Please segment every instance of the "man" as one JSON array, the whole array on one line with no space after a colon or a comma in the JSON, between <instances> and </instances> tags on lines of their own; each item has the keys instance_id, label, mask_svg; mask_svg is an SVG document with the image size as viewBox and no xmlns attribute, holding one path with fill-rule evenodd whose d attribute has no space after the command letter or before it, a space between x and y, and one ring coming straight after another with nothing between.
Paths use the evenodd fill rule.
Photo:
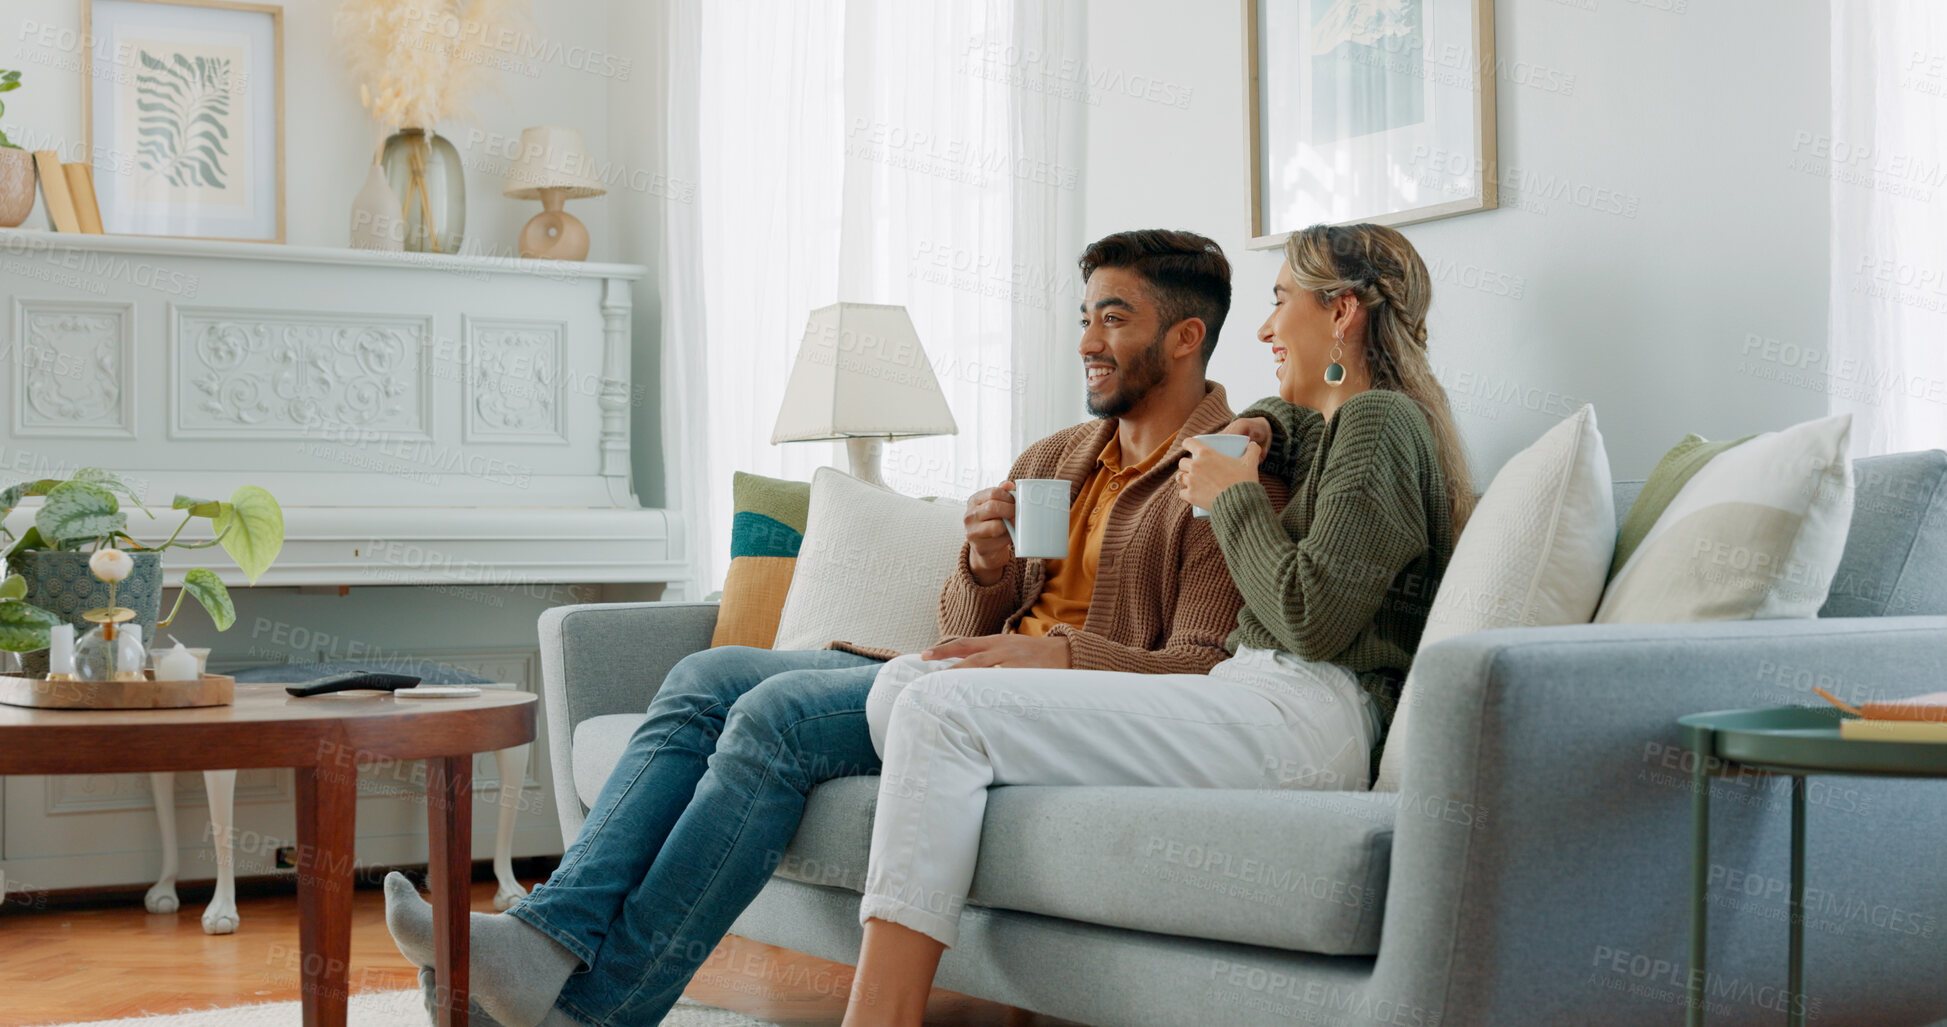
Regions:
<instances>
[{"instance_id":1,"label":"man","mask_svg":"<svg viewBox=\"0 0 1947 1027\"><path fill-rule=\"evenodd\" d=\"M486 1013L507 1024L657 1023L777 865L798 827L808 792L821 781L880 770L864 707L886 653L835 645L825 650L792 653L730 646L692 654L672 669L558 870L507 916L473 915L473 993ZM1113 234L1089 246L1079 263L1086 283L1080 347L1091 420L1037 442L1014 465L1012 478L1061 478L1072 482L1068 556L1060 560L1015 559L1003 522L1013 514L1012 480L970 496L965 517L967 542L939 601L942 643L921 655L930 660L959 659L961 667L1045 667L1199 674L1223 660L1241 601L1207 522L1194 519L1170 482L1185 438L1222 430L1233 418L1223 390L1204 375L1230 302L1229 265L1216 243L1193 233L1150 230ZM388 878L388 923L406 956L423 967L431 964L430 911L403 877ZM1282 499L1285 486L1267 476L1266 486Z\"/></svg>"}]
</instances>

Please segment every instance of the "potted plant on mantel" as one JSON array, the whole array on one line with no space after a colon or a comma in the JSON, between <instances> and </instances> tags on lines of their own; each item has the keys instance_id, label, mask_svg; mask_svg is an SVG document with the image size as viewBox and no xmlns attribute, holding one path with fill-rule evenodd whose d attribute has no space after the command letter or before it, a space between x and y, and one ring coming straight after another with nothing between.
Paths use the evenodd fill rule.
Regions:
<instances>
[{"instance_id":1,"label":"potted plant on mantel","mask_svg":"<svg viewBox=\"0 0 1947 1027\"><path fill-rule=\"evenodd\" d=\"M190 568L168 619L160 619L163 551L221 546L253 585L280 553L285 532L281 508L269 491L255 485L242 485L225 501L176 496L171 506L185 517L166 541L150 546L126 532L128 514L120 508L122 496L154 520L134 490L116 475L99 468L81 468L70 479L42 479L19 483L0 493L0 534L13 541L5 557L10 576L0 583L0 649L28 653L48 647L48 628L66 621L85 631L84 612L117 604L134 610L145 640L175 620L185 595L197 599L220 632L234 624L234 605L222 580L209 568ZM105 548L123 549L133 560L133 568L126 578L113 586L90 573L90 556ZM27 497L43 497L32 524L16 538L3 521ZM184 528L195 518L209 518L214 536L205 542L179 541ZM29 674L45 672L45 656L27 660Z\"/></svg>"},{"instance_id":2,"label":"potted plant on mantel","mask_svg":"<svg viewBox=\"0 0 1947 1027\"><path fill-rule=\"evenodd\" d=\"M30 153L14 143L0 129L0 227L16 227L24 221L33 207L35 190L35 167ZM21 72L17 70L0 71L0 93L10 92L20 87ZM0 116L4 116L5 104L0 102Z\"/></svg>"}]
</instances>

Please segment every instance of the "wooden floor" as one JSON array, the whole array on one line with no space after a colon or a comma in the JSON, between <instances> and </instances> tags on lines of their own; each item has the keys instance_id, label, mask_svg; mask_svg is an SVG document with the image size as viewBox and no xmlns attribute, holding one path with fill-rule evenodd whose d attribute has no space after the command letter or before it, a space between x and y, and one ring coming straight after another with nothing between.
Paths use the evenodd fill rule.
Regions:
<instances>
[{"instance_id":1,"label":"wooden floor","mask_svg":"<svg viewBox=\"0 0 1947 1027\"><path fill-rule=\"evenodd\" d=\"M23 1027L299 999L295 895L272 894L238 898L242 926L234 936L206 936L199 920L209 890L191 885L182 889L183 909L174 915L149 915L143 910L140 891L80 904L64 899L20 902L16 893L0 909L0 1027ZM854 968L732 936L711 956L685 993L693 999L792 1027L825 1027L841 1021ZM383 922L383 892L363 885L354 894L350 981L353 992L417 988L416 974L394 946ZM927 1024L979 1027L1055 1027L1069 1023L938 990L929 1005ZM475 884L472 909L491 913L492 883Z\"/></svg>"}]
</instances>

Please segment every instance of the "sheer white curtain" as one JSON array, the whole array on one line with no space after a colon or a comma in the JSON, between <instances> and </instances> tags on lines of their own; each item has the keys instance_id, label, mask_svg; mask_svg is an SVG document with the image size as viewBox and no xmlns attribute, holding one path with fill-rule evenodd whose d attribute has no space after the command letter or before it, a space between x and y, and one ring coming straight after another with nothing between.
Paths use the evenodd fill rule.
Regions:
<instances>
[{"instance_id":1,"label":"sheer white curtain","mask_svg":"<svg viewBox=\"0 0 1947 1027\"><path fill-rule=\"evenodd\" d=\"M1831 170L1830 356L1825 367L1832 411L1852 413L1854 456L1947 446L1947 5L1934 0L1833 0L1832 60L1833 124L1826 148Z\"/></svg>"},{"instance_id":2,"label":"sheer white curtain","mask_svg":"<svg viewBox=\"0 0 1947 1027\"><path fill-rule=\"evenodd\" d=\"M847 466L838 443L769 444L769 435L809 310L840 300L906 305L960 428L957 436L895 442L885 448L885 480L907 494L958 497L1002 479L1023 444L1082 416L1072 323L1079 238L1082 105L1054 90L1027 88L1008 69L1030 50L1037 62L1081 61L1082 3L996 0L799 0L671 0L667 123L672 176L693 170L697 203L668 203L663 260L663 429L671 505L683 511L699 594L718 587L727 564L733 470L804 480L820 465Z\"/></svg>"}]
</instances>

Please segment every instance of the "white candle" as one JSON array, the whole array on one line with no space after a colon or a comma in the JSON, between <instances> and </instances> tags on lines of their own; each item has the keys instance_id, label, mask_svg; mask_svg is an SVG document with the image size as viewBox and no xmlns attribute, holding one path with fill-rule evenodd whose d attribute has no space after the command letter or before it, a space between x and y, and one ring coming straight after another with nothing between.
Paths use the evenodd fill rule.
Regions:
<instances>
[{"instance_id":1,"label":"white candle","mask_svg":"<svg viewBox=\"0 0 1947 1027\"><path fill-rule=\"evenodd\" d=\"M174 648L164 651L155 658L155 680L160 681L193 681L199 678L197 658L179 641Z\"/></svg>"},{"instance_id":2,"label":"white candle","mask_svg":"<svg viewBox=\"0 0 1947 1027\"><path fill-rule=\"evenodd\" d=\"M50 673L73 675L74 671L74 625L64 623L50 628Z\"/></svg>"}]
</instances>

